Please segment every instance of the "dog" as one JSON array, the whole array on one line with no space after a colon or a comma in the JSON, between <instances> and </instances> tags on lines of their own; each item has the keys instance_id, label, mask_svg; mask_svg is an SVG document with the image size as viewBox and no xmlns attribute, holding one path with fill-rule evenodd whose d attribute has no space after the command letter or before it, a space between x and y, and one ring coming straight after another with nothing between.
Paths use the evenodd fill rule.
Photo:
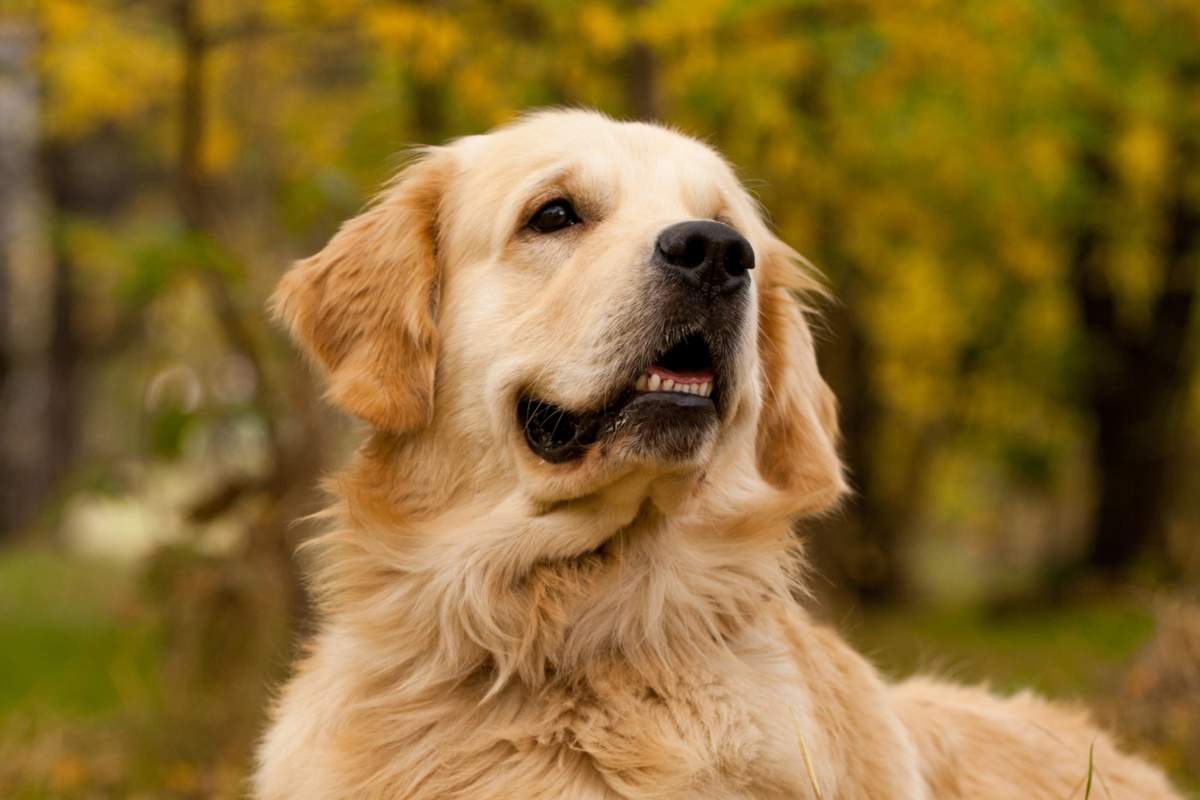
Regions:
<instances>
[{"instance_id":1,"label":"dog","mask_svg":"<svg viewBox=\"0 0 1200 800\"><path fill-rule=\"evenodd\" d=\"M330 401L367 424L370 431L350 465L331 482L330 530L309 543L320 626L279 697L258 755L255 790L259 798L618 798L1027 799L1080 797L1091 769L1101 798L1177 798L1161 772L1117 749L1083 714L1022 693L1008 699L923 678L891 685L833 632L815 623L793 598L802 574L792 523L832 509L847 490L839 457L836 401L818 371L805 304L821 285L803 259L774 235L729 165L710 147L661 126L612 120L592 111L537 112L489 133L422 150L365 212L343 225L324 249L286 272L273 298L273 310L326 379Z\"/></svg>"}]
</instances>

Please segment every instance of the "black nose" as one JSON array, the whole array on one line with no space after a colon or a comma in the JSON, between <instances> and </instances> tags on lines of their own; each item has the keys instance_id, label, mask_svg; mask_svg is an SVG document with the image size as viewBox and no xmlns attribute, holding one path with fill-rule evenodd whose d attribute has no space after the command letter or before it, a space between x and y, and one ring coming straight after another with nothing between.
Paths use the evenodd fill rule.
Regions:
<instances>
[{"instance_id":1,"label":"black nose","mask_svg":"<svg viewBox=\"0 0 1200 800\"><path fill-rule=\"evenodd\" d=\"M710 287L721 293L733 293L749 283L747 271L754 268L754 253L748 241L733 228L713 220L696 220L674 224L661 231L657 240L656 253L658 260L663 267L682 277L691 285L698 287Z\"/></svg>"}]
</instances>

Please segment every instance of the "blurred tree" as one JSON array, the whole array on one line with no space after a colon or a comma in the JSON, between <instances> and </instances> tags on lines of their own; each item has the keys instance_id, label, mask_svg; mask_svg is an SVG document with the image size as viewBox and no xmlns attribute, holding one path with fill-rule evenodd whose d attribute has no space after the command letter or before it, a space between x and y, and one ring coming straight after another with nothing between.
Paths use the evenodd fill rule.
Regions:
<instances>
[{"instance_id":1,"label":"blurred tree","mask_svg":"<svg viewBox=\"0 0 1200 800\"><path fill-rule=\"evenodd\" d=\"M631 118L650 121L658 120L662 117L660 94L659 79L656 63L657 58L651 45L646 38L635 33L630 38L627 51L625 69L627 88L627 107ZM633 16L644 14L644 10L647 6L647 0L631 0L630 7Z\"/></svg>"},{"instance_id":2,"label":"blurred tree","mask_svg":"<svg viewBox=\"0 0 1200 800\"><path fill-rule=\"evenodd\" d=\"M1085 340L1081 391L1085 414L1093 421L1096 482L1088 545L1082 564L1109 577L1120 577L1147 558L1159 571L1176 569L1168 553L1167 525L1187 389L1194 379L1198 354L1188 351L1195 324L1200 263L1200 90L1200 15L1192 4L1165 3L1150 9L1130 4L1119 5L1115 16L1085 4L1077 9L1096 72L1079 80L1077 99L1084 129L1076 141L1077 170L1088 202L1080 204L1067 232L1070 283ZM1141 39L1155 42L1153 49L1137 46Z\"/></svg>"},{"instance_id":3,"label":"blurred tree","mask_svg":"<svg viewBox=\"0 0 1200 800\"><path fill-rule=\"evenodd\" d=\"M36 62L37 28L31 21L0 21L0 438L5 444L0 450L0 537L8 535L27 522L50 496L60 465L52 422L44 413L56 390L53 363L57 299L63 291L58 277L44 269L42 202L38 192L37 151L40 123L38 111L39 88Z\"/></svg>"}]
</instances>

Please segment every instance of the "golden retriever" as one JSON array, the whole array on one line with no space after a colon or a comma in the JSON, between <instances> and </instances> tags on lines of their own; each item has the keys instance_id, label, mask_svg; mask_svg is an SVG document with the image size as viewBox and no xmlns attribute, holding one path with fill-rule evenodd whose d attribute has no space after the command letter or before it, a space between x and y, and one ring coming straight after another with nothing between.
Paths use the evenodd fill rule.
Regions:
<instances>
[{"instance_id":1,"label":"golden retriever","mask_svg":"<svg viewBox=\"0 0 1200 800\"><path fill-rule=\"evenodd\" d=\"M261 798L1047 798L1081 797L1093 746L1095 797L1140 799L1176 797L1159 771L1118 751L1083 715L1023 694L1007 699L922 679L891 685L832 632L814 623L792 599L798 573L792 522L831 508L844 492L834 398L819 374L804 308L796 299L817 286L801 258L772 234L728 165L711 148L661 126L617 122L587 111L551 111L422 152L363 214L345 224L324 250L288 271L274 296L274 310L327 379L330 400L372 428L352 464L333 481L332 530L313 542L321 626L280 697L259 755L255 792Z\"/></svg>"}]
</instances>

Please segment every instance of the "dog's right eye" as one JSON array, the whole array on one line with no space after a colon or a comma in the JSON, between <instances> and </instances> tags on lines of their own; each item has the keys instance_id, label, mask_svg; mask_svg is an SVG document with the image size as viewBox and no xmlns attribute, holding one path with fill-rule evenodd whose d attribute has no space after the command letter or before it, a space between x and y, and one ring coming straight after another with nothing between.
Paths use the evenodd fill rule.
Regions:
<instances>
[{"instance_id":1,"label":"dog's right eye","mask_svg":"<svg viewBox=\"0 0 1200 800\"><path fill-rule=\"evenodd\" d=\"M534 213L527 224L529 228L539 233L551 233L575 225L581 221L569 201L562 199L558 199L546 203Z\"/></svg>"}]
</instances>

